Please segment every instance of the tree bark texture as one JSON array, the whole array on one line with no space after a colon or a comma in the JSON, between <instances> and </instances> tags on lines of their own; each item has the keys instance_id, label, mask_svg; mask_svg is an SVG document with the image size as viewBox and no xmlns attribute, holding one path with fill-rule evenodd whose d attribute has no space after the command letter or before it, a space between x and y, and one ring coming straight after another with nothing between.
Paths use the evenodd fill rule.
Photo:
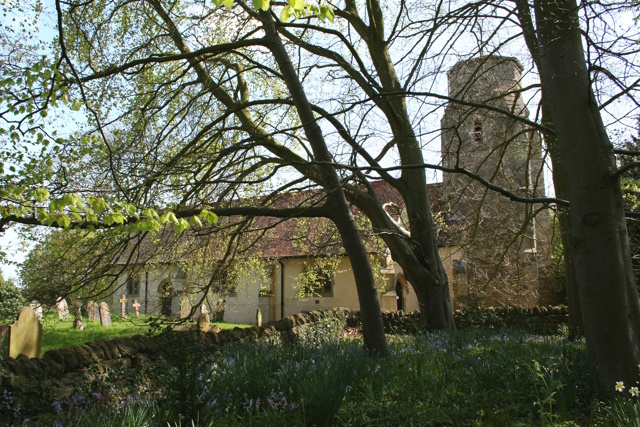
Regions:
<instances>
[{"instance_id":1,"label":"tree bark texture","mask_svg":"<svg viewBox=\"0 0 640 427\"><path fill-rule=\"evenodd\" d=\"M386 354L386 344L381 311L374 278L365 245L348 204L335 168L331 165L332 157L326 145L322 131L316 120L301 83L277 32L270 12L261 12L260 16L264 25L265 35L265 44L272 53L279 67L295 105L306 136L312 148L315 159L321 163L318 167L322 186L327 192L327 202L332 218L339 232L353 269L360 307L365 345L380 354Z\"/></svg>"},{"instance_id":2,"label":"tree bark texture","mask_svg":"<svg viewBox=\"0 0 640 427\"><path fill-rule=\"evenodd\" d=\"M570 208L559 206L557 215L563 249L563 254L565 270L567 301L569 309L569 321L570 337L582 336L584 328L572 252L571 247L571 229ZM561 156L556 135L549 132L544 135L545 142L551 158L555 193L557 197L563 200L569 200L569 193L567 185L567 178ZM537 36L530 8L527 0L516 0L516 10L525 41L534 61L536 67L540 68L540 57ZM554 129L553 120L551 116L550 99L551 93L543 90L542 97L542 125L548 129Z\"/></svg>"},{"instance_id":3,"label":"tree bark texture","mask_svg":"<svg viewBox=\"0 0 640 427\"><path fill-rule=\"evenodd\" d=\"M423 325L430 329L455 329L447 275L439 255L436 231L427 190L425 169L408 167L402 170L400 179L389 182L399 191L404 201L409 223L410 239L399 233L396 226L385 219L386 214L381 203L361 203L362 197L356 198L352 201L368 216L390 250L393 260L401 266L406 277L414 289L418 298ZM403 90L388 50L388 44L384 37L384 19L380 3L376 0L371 0L366 3L368 25L357 16L356 4L352 1L347 2L345 17L366 43L382 89L375 101L387 119L391 128L402 166L408 166L425 163L421 146L415 134L407 109L405 97L397 94ZM372 91L370 87L364 90Z\"/></svg>"},{"instance_id":4,"label":"tree bark texture","mask_svg":"<svg viewBox=\"0 0 640 427\"><path fill-rule=\"evenodd\" d=\"M613 148L608 138L591 86L582 43L576 0L536 0L534 4L538 38L539 68L542 85L556 132L558 150L570 200L571 245L581 308L584 322L584 331L590 360L597 373L601 394L613 395L615 382L620 381L630 384L637 380L640 355L640 306L634 281L621 192L617 176Z\"/></svg>"}]
</instances>

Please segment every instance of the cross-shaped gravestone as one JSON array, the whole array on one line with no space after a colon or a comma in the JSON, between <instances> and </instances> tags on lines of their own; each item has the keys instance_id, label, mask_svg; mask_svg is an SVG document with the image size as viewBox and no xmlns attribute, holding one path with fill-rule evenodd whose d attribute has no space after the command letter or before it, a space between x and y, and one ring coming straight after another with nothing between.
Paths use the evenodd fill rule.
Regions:
<instances>
[{"instance_id":1,"label":"cross-shaped gravestone","mask_svg":"<svg viewBox=\"0 0 640 427\"><path fill-rule=\"evenodd\" d=\"M136 318L139 318L139 310L140 304L134 298L132 306L134 308L135 312Z\"/></svg>"},{"instance_id":2,"label":"cross-shaped gravestone","mask_svg":"<svg viewBox=\"0 0 640 427\"><path fill-rule=\"evenodd\" d=\"M121 304L121 316L124 318L126 318L126 305L127 301L124 294L119 301Z\"/></svg>"}]
</instances>

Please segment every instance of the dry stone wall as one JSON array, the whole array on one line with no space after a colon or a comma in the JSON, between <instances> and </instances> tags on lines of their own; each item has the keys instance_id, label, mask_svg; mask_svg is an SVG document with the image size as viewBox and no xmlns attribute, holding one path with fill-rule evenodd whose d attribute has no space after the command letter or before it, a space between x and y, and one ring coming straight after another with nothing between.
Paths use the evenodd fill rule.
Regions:
<instances>
[{"instance_id":1,"label":"dry stone wall","mask_svg":"<svg viewBox=\"0 0 640 427\"><path fill-rule=\"evenodd\" d=\"M517 327L534 334L550 334L557 333L561 326L568 325L569 320L567 307L559 306L548 306L531 308L509 307L482 307L464 311L458 310L453 314L458 329L475 328L498 328L510 326ZM392 334L397 333L414 333L422 329L419 312L383 311L382 315L386 333ZM360 323L359 311L349 311L347 322L347 327L358 327Z\"/></svg>"},{"instance_id":2,"label":"dry stone wall","mask_svg":"<svg viewBox=\"0 0 640 427\"><path fill-rule=\"evenodd\" d=\"M322 319L336 317L343 309L332 309L324 311L316 311L305 314L297 314L278 321L267 323L263 327L237 328L229 330L202 332L195 327L191 330L178 332L170 331L151 337L139 336L93 341L83 345L47 351L41 359L31 358L24 355L0 361L0 396L6 390L20 396L20 401L29 403L32 411L37 411L39 406L43 411L51 407L51 402L67 399L80 392L83 385L95 380L96 376L103 375L110 367L112 372L120 372L124 375L135 375L136 369L147 363L163 363L166 357L165 350L176 347L171 345L178 338L187 338L198 342L201 347L213 351L231 342L246 342L253 341L265 336L286 342L293 340L300 330Z\"/></svg>"}]
</instances>

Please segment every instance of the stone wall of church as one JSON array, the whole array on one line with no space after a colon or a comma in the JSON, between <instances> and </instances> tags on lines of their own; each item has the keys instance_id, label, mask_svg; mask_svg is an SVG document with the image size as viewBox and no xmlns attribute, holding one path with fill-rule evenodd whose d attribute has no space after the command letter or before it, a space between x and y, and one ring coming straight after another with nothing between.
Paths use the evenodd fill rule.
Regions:
<instances>
[{"instance_id":1,"label":"stone wall of church","mask_svg":"<svg viewBox=\"0 0 640 427\"><path fill-rule=\"evenodd\" d=\"M519 94L522 67L514 58L482 57L456 64L448 73L450 95L462 102L449 102L441 122L443 167L461 168L475 174L478 178L499 186L520 197L536 197L544 194L544 178L541 140L538 133L512 116L518 116L527 119L529 114ZM529 307L541 303L552 303L548 288L554 286L547 269L550 242L549 210L542 205L517 203L465 174L443 173L443 193L448 205L447 221L449 242L461 246L465 253L469 295L478 297L489 305L512 304Z\"/></svg>"}]
</instances>

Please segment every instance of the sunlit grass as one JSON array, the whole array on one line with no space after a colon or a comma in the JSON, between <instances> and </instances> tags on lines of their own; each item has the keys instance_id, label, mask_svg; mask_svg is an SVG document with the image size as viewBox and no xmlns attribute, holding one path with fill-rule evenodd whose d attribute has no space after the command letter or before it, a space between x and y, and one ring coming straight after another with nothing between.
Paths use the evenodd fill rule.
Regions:
<instances>
[{"instance_id":1,"label":"sunlit grass","mask_svg":"<svg viewBox=\"0 0 640 427\"><path fill-rule=\"evenodd\" d=\"M84 317L84 331L75 330L73 316L63 319L59 319L56 313L46 313L43 318L43 332L42 349L43 355L47 350L80 345L92 341L100 339L123 338L139 335L151 335L159 333L163 329L148 327L152 316L142 315L138 318L132 317L123 320L120 316L112 315L112 326L108 328L103 327L99 321L91 321ZM227 323L218 322L217 324L223 329L232 329L236 327L246 327L250 325Z\"/></svg>"}]
</instances>

